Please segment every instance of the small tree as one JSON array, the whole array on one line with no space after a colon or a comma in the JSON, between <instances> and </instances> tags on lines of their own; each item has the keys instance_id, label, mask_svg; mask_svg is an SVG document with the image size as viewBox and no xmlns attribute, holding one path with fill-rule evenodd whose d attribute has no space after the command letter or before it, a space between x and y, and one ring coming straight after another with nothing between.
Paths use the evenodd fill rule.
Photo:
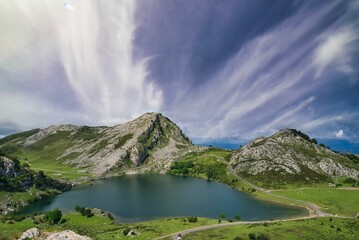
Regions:
<instances>
[{"instance_id":1,"label":"small tree","mask_svg":"<svg viewBox=\"0 0 359 240\"><path fill-rule=\"evenodd\" d=\"M49 211L45 213L45 215L44 220L49 223L52 224L56 224L60 221L62 217L62 213L60 209L57 208L52 211Z\"/></svg>"},{"instance_id":2,"label":"small tree","mask_svg":"<svg viewBox=\"0 0 359 240\"><path fill-rule=\"evenodd\" d=\"M234 218L237 222L238 221L240 220L240 216L239 215L235 215Z\"/></svg>"}]
</instances>

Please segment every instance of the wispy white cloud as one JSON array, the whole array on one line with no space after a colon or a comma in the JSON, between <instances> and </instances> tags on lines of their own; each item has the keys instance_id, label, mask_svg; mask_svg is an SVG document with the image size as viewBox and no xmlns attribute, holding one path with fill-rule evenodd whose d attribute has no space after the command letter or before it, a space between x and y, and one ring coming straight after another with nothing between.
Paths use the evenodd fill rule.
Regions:
<instances>
[{"instance_id":1,"label":"wispy white cloud","mask_svg":"<svg viewBox=\"0 0 359 240\"><path fill-rule=\"evenodd\" d=\"M327 32L321 37L322 43L318 47L315 53L314 62L318 66L316 77L319 77L325 68L332 66L341 71L345 73L351 73L353 70L350 63L352 54L350 53L358 50L357 47L358 42L356 42L359 38L359 32L351 27L346 26L341 29Z\"/></svg>"},{"instance_id":2,"label":"wispy white cloud","mask_svg":"<svg viewBox=\"0 0 359 240\"><path fill-rule=\"evenodd\" d=\"M8 114L0 116L0 120L11 120L24 119L29 109L47 111L51 115L54 107L67 119L74 117L73 112L77 111L75 122L82 122L86 124L114 124L121 120L128 120L147 111L158 111L163 100L161 89L148 79L147 59L134 59L133 54L134 31L136 27L134 18L137 1L128 0L120 1L111 0L106 2L81 0L68 2L40 0L30 2L18 0L7 2L2 2L0 12L0 33L0 58L1 94L8 93L13 89L12 95L16 95L17 99L1 97L4 104L11 105L14 99L18 109L16 115L12 117ZM47 123L46 118L34 118L34 124L43 126ZM76 3L76 11L65 11L75 9L73 3ZM27 93L33 91L32 97Z\"/></svg>"},{"instance_id":3,"label":"wispy white cloud","mask_svg":"<svg viewBox=\"0 0 359 240\"><path fill-rule=\"evenodd\" d=\"M325 71L330 64L334 63L337 71L349 73L353 66L349 59L357 49L353 45L358 36L355 28L342 21L323 27L323 23L337 7L338 2L332 2L319 9L311 9L303 8L277 26L262 34L246 42L238 52L224 64L222 68L205 84L195 92L193 97L179 99L184 102L182 111L186 110L194 121L200 118L201 122L197 124L182 124L196 137L219 138L237 136L241 138L248 139L261 135L267 135L286 127L296 128L313 133L318 133L317 129L337 127L337 123L342 119L338 114L328 113L323 115L322 112L314 110L315 93L323 87L328 80L328 75L320 81L315 80L315 75L319 76L321 71ZM202 119L207 119L205 124ZM313 31L319 34L313 35Z\"/></svg>"}]
</instances>

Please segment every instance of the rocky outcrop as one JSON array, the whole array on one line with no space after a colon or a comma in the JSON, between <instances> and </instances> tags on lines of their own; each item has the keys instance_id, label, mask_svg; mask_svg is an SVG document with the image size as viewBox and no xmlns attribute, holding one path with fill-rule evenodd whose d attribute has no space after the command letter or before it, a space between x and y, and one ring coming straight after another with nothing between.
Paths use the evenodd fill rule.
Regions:
<instances>
[{"instance_id":1,"label":"rocky outcrop","mask_svg":"<svg viewBox=\"0 0 359 240\"><path fill-rule=\"evenodd\" d=\"M39 229L37 228L32 228L30 229L29 229L22 234L22 236L17 240L25 240L32 239L39 236L40 234Z\"/></svg>"},{"instance_id":2,"label":"rocky outcrop","mask_svg":"<svg viewBox=\"0 0 359 240\"><path fill-rule=\"evenodd\" d=\"M16 177L25 173L26 171L17 164L12 160L11 159L4 156L0 156L0 177L4 177L8 178L12 177Z\"/></svg>"},{"instance_id":3,"label":"rocky outcrop","mask_svg":"<svg viewBox=\"0 0 359 240\"><path fill-rule=\"evenodd\" d=\"M294 181L307 180L322 180L333 177L342 176L358 179L359 174L358 167L346 157L340 154L336 153L325 147L317 144L315 140L311 139L305 134L293 129L284 129L269 137L262 137L255 140L234 152L229 162L239 174L247 176L260 176L271 179L273 182L277 179L282 181L286 179L286 176Z\"/></svg>"},{"instance_id":4,"label":"rocky outcrop","mask_svg":"<svg viewBox=\"0 0 359 240\"><path fill-rule=\"evenodd\" d=\"M24 232L20 238L18 240L36 239L39 240L91 240L91 238L84 236L78 234L70 230L67 230L59 232L53 233L49 233L41 231L37 228L31 228Z\"/></svg>"},{"instance_id":5,"label":"rocky outcrop","mask_svg":"<svg viewBox=\"0 0 359 240\"><path fill-rule=\"evenodd\" d=\"M45 239L47 240L91 240L91 238L77 234L74 232L70 230L66 230L61 232L55 233L54 233L50 235Z\"/></svg>"}]
</instances>

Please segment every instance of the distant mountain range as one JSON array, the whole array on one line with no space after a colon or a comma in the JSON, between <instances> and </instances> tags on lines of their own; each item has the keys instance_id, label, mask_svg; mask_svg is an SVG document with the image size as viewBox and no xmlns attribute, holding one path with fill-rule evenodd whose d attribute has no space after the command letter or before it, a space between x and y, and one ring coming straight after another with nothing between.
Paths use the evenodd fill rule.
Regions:
<instances>
[{"instance_id":1,"label":"distant mountain range","mask_svg":"<svg viewBox=\"0 0 359 240\"><path fill-rule=\"evenodd\" d=\"M31 164L36 162L39 166L53 164L65 165L97 177L139 173L167 173L174 162L181 161L186 155L209 150L208 148L194 145L178 126L169 119L158 113L147 113L132 121L111 127L100 126L96 127L65 125L51 126L44 129L36 129L29 131L10 135L0 140L0 152L18 158ZM347 156L334 152L303 133L294 129L284 129L269 137L261 137L233 151L229 162L238 174L254 181L258 180L273 184L284 184L289 181L302 183L330 181L332 177L344 176L358 179L359 166L356 162L358 157L354 155ZM213 142L213 146L221 146L217 142Z\"/></svg>"}]
</instances>

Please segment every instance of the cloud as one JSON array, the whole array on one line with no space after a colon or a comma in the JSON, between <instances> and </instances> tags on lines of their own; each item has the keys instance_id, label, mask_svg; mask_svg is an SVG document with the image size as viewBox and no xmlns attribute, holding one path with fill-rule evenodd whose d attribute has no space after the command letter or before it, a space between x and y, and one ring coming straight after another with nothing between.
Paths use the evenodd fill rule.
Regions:
<instances>
[{"instance_id":1,"label":"cloud","mask_svg":"<svg viewBox=\"0 0 359 240\"><path fill-rule=\"evenodd\" d=\"M335 135L336 135L336 137L340 138L344 137L344 132L341 128L341 130L337 131Z\"/></svg>"},{"instance_id":2,"label":"cloud","mask_svg":"<svg viewBox=\"0 0 359 240\"><path fill-rule=\"evenodd\" d=\"M316 38L311 36L313 29L320 28L319 21L329 15L336 6L332 4L314 12L303 9L284 21L279 25L246 42L238 52L234 54L214 76L196 92L192 92L193 96L187 96L179 101L184 103L181 111L186 111L193 115L193 119L199 118L207 119L211 127L207 129L208 124L202 124L203 128L194 127L191 132L198 132L195 136L216 137L227 137L240 132L243 137L251 137L256 130L284 126L278 122L283 122L282 118L289 118L289 115L298 116L303 108L313 101L315 97L308 96L312 90L318 87L318 83L311 80L310 76L315 69L311 63L312 52L317 43ZM291 106L295 108L291 112L286 113ZM268 123L272 122L272 127Z\"/></svg>"},{"instance_id":3,"label":"cloud","mask_svg":"<svg viewBox=\"0 0 359 240\"><path fill-rule=\"evenodd\" d=\"M39 0L30 3L20 0L2 3L0 11L0 29L1 33L0 40L0 75L1 79L0 86L1 100L4 106L10 106L16 103L17 110L6 108L9 112L15 113L2 115L1 119L18 122L23 128L29 125L24 119L28 118L32 111L33 125L44 126L48 123L46 115L52 116L55 110L62 119L72 122L79 122L85 124L117 124L119 120L128 120L149 111L159 111L162 101L162 90L154 82L149 80L148 60L144 58L140 59L134 58L133 54L134 50L135 12L137 1L127 0L120 1L110 0L105 2L81 0L76 1L77 12L63 11L62 3L66 9L75 10L70 2ZM44 112L40 118L37 111ZM4 93L11 93L9 97L5 97ZM54 124L59 122L53 119Z\"/></svg>"},{"instance_id":4,"label":"cloud","mask_svg":"<svg viewBox=\"0 0 359 240\"><path fill-rule=\"evenodd\" d=\"M328 67L333 65L336 69L341 71L345 73L351 73L353 70L350 64L351 56L352 56L351 52L357 51L357 42L356 42L359 38L359 32L355 30L350 26L346 26L341 29L336 30L325 33L322 37L322 43L318 47L315 54L314 62L318 68L316 75L316 77L320 76L324 69Z\"/></svg>"}]
</instances>

